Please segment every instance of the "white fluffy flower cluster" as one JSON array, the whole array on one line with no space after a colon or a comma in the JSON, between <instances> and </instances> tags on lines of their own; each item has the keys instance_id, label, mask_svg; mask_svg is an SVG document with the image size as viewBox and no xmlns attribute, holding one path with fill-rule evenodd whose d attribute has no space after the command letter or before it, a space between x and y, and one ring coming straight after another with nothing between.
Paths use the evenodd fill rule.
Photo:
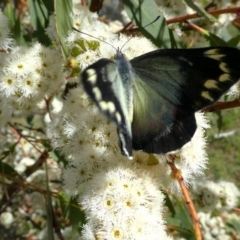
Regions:
<instances>
[{"instance_id":1,"label":"white fluffy flower cluster","mask_svg":"<svg viewBox=\"0 0 240 240\"><path fill-rule=\"evenodd\" d=\"M91 234L99 239L170 239L165 232L164 221L162 220L163 204L163 195L159 189L158 182L142 169L133 168L134 166L126 162L115 166L112 164L108 169L104 169L100 172L85 185L80 202L90 221L85 225L83 233L83 238L87 240L94 239L94 237L90 238Z\"/></svg>"},{"instance_id":2,"label":"white fluffy flower cluster","mask_svg":"<svg viewBox=\"0 0 240 240\"><path fill-rule=\"evenodd\" d=\"M240 82L236 83L236 84L232 86L227 94L232 97L235 98L239 98L240 94Z\"/></svg>"},{"instance_id":3,"label":"white fluffy flower cluster","mask_svg":"<svg viewBox=\"0 0 240 240\"><path fill-rule=\"evenodd\" d=\"M2 214L1 212L0 218L0 222L4 227L9 228L14 221L14 217L11 212L3 212Z\"/></svg>"},{"instance_id":4,"label":"white fluffy flower cluster","mask_svg":"<svg viewBox=\"0 0 240 240\"><path fill-rule=\"evenodd\" d=\"M193 200L195 204L196 207L201 211L212 211L215 209L219 211L222 211L229 210L236 206L238 202L240 196L240 192L237 187L233 183L224 181L220 181L216 183L212 181L204 180L206 181L203 180L199 181L195 181L191 190L192 192Z\"/></svg>"},{"instance_id":5,"label":"white fluffy flower cluster","mask_svg":"<svg viewBox=\"0 0 240 240\"><path fill-rule=\"evenodd\" d=\"M0 124L2 125L6 123L9 119L14 110L18 109L22 113L30 114L38 112L40 107L39 103L43 100L52 96L59 88L63 83L61 51L45 47L38 43L34 43L32 47L16 47L9 44L13 42L9 40L9 30L5 16L0 11L0 47L2 50L0 56L0 100L1 104L0 111Z\"/></svg>"},{"instance_id":6,"label":"white fluffy flower cluster","mask_svg":"<svg viewBox=\"0 0 240 240\"><path fill-rule=\"evenodd\" d=\"M223 220L220 216L216 216L216 217L211 216L211 213L199 212L198 215L201 226L203 237L204 240L223 240L221 239L227 240L231 240L232 238L227 232L225 228L225 224Z\"/></svg>"},{"instance_id":7,"label":"white fluffy flower cluster","mask_svg":"<svg viewBox=\"0 0 240 240\"><path fill-rule=\"evenodd\" d=\"M204 240L223 240L221 239L227 240L238 239L239 237L239 232L237 227L233 227L238 225L239 221L239 214L237 213L226 211L228 212L222 212L221 215L212 214L212 213L199 212L198 215L201 224L201 228Z\"/></svg>"},{"instance_id":8,"label":"white fluffy flower cluster","mask_svg":"<svg viewBox=\"0 0 240 240\"><path fill-rule=\"evenodd\" d=\"M1 62L4 62L0 76L0 95L8 100L9 105L19 109L20 106L31 113L37 110L37 104L46 97L50 96L63 84L61 55L58 51L45 47L38 43L35 43L32 48L24 47L16 47L8 54L0 54Z\"/></svg>"}]
</instances>

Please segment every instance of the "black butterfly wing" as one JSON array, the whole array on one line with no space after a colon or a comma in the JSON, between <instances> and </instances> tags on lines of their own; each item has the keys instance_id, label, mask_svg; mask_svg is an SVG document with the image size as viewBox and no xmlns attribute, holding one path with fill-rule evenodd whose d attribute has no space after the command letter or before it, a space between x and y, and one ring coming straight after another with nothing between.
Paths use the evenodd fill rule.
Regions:
<instances>
[{"instance_id":1,"label":"black butterfly wing","mask_svg":"<svg viewBox=\"0 0 240 240\"><path fill-rule=\"evenodd\" d=\"M132 69L134 77L133 96L134 96L133 103L134 109L132 126L133 148L137 150L143 150L150 153L164 153L175 150L180 148L191 139L196 129L196 125L194 113L212 104L220 98L223 93L227 91L230 87L240 79L240 53L239 49L223 47L224 48L179 49L158 50L148 53L136 58L131 61Z\"/></svg>"},{"instance_id":2,"label":"black butterfly wing","mask_svg":"<svg viewBox=\"0 0 240 240\"><path fill-rule=\"evenodd\" d=\"M132 96L132 88L126 85L130 82L126 80L131 76L128 76L128 71L126 74L120 74L116 63L108 59L101 59L88 67L82 72L81 79L85 90L98 107L101 112L112 121L117 125L119 137L122 153L130 158L132 155L132 139L131 128L132 114L128 114L132 112L132 104L130 100ZM121 79L124 77L122 75L126 76L127 79ZM129 64L129 61L124 63Z\"/></svg>"}]
</instances>

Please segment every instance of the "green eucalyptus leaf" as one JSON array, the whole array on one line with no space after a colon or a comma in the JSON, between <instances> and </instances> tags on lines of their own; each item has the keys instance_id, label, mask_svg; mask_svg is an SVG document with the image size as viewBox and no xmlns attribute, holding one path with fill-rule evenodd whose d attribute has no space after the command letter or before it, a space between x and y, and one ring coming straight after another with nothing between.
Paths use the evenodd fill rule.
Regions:
<instances>
[{"instance_id":1,"label":"green eucalyptus leaf","mask_svg":"<svg viewBox=\"0 0 240 240\"><path fill-rule=\"evenodd\" d=\"M210 45L210 46L214 47L219 46L227 46L225 47L229 46L228 43L221 38L214 34L209 32L210 31L204 30L206 29L201 29L200 31L205 38L209 41Z\"/></svg>"},{"instance_id":2,"label":"green eucalyptus leaf","mask_svg":"<svg viewBox=\"0 0 240 240\"><path fill-rule=\"evenodd\" d=\"M71 17L72 7L72 0L54 0L55 6L56 23L56 27L58 34L60 42L63 55L65 57L69 56L69 50L65 42L65 39L70 31L72 30L72 21Z\"/></svg>"},{"instance_id":3,"label":"green eucalyptus leaf","mask_svg":"<svg viewBox=\"0 0 240 240\"><path fill-rule=\"evenodd\" d=\"M195 4L192 0L183 0L186 4L200 15L202 15L209 19L210 21L215 22L216 20L216 18L215 18L210 14L202 8L201 8Z\"/></svg>"},{"instance_id":4,"label":"green eucalyptus leaf","mask_svg":"<svg viewBox=\"0 0 240 240\"><path fill-rule=\"evenodd\" d=\"M236 47L240 47L240 34L232 38L227 42L229 46Z\"/></svg>"},{"instance_id":5,"label":"green eucalyptus leaf","mask_svg":"<svg viewBox=\"0 0 240 240\"><path fill-rule=\"evenodd\" d=\"M68 163L68 162L64 156L64 155L59 152L58 150L53 150L55 151L51 151L49 154L50 157L55 160L58 164L63 166L66 167L66 166Z\"/></svg>"},{"instance_id":6,"label":"green eucalyptus leaf","mask_svg":"<svg viewBox=\"0 0 240 240\"><path fill-rule=\"evenodd\" d=\"M174 199L174 202L176 213L175 217L181 221L181 225L184 229L188 229L193 233L195 232L194 229L190 215L186 205L184 201L179 200L176 196Z\"/></svg>"},{"instance_id":7,"label":"green eucalyptus leaf","mask_svg":"<svg viewBox=\"0 0 240 240\"><path fill-rule=\"evenodd\" d=\"M38 41L46 46L49 46L51 43L48 37L45 32L45 28L48 26L49 22L49 18L51 14L52 9L49 9L47 4L47 6L46 6L44 1L28 0L29 12L30 12L31 20L33 27L34 30L33 37L35 37Z\"/></svg>"},{"instance_id":8,"label":"green eucalyptus leaf","mask_svg":"<svg viewBox=\"0 0 240 240\"><path fill-rule=\"evenodd\" d=\"M4 9L4 14L8 19L11 30L11 34L13 39L15 40L18 45L26 45L26 42L23 36L23 33L21 29L21 23L19 18L20 17L16 15L15 10L12 5L13 4L8 3Z\"/></svg>"},{"instance_id":9,"label":"green eucalyptus leaf","mask_svg":"<svg viewBox=\"0 0 240 240\"><path fill-rule=\"evenodd\" d=\"M8 3L7 3L5 7L3 12L4 14L8 19L10 25L13 26L14 26L16 20L15 9L14 9L12 4Z\"/></svg>"},{"instance_id":10,"label":"green eucalyptus leaf","mask_svg":"<svg viewBox=\"0 0 240 240\"><path fill-rule=\"evenodd\" d=\"M229 46L228 43L221 38L216 35L212 33L207 34L209 35L205 35L205 38L210 42L210 46Z\"/></svg>"},{"instance_id":11,"label":"green eucalyptus leaf","mask_svg":"<svg viewBox=\"0 0 240 240\"><path fill-rule=\"evenodd\" d=\"M175 40L171 31L168 27L166 22L164 16L160 13L156 4L153 0L149 1L137 0L124 0L124 8L130 18L140 29L142 34L146 37L150 39L154 44L160 48L173 48L177 45ZM156 22L152 23L158 16L161 16ZM148 27L143 27L147 25L150 24Z\"/></svg>"},{"instance_id":12,"label":"green eucalyptus leaf","mask_svg":"<svg viewBox=\"0 0 240 240\"><path fill-rule=\"evenodd\" d=\"M74 232L78 230L80 226L82 226L85 222L86 224L86 217L84 213L80 207L76 197L70 197L64 193L59 193L58 196L64 217L69 219L71 225Z\"/></svg>"},{"instance_id":13,"label":"green eucalyptus leaf","mask_svg":"<svg viewBox=\"0 0 240 240\"><path fill-rule=\"evenodd\" d=\"M4 160L5 158L14 152L15 148L18 144L18 142L17 142L13 144L9 147L9 149L2 152L0 157L0 161Z\"/></svg>"},{"instance_id":14,"label":"green eucalyptus leaf","mask_svg":"<svg viewBox=\"0 0 240 240\"><path fill-rule=\"evenodd\" d=\"M76 198L74 197L72 197L69 203L69 219L73 229L74 230L76 231L79 227L86 223L86 217L83 211L81 210Z\"/></svg>"},{"instance_id":15,"label":"green eucalyptus leaf","mask_svg":"<svg viewBox=\"0 0 240 240\"><path fill-rule=\"evenodd\" d=\"M26 118L27 123L31 126L34 124L34 115L28 115Z\"/></svg>"},{"instance_id":16,"label":"green eucalyptus leaf","mask_svg":"<svg viewBox=\"0 0 240 240\"><path fill-rule=\"evenodd\" d=\"M20 178L22 178L15 170L13 167L4 162L0 161L0 173L13 177L17 177L16 176Z\"/></svg>"},{"instance_id":17,"label":"green eucalyptus leaf","mask_svg":"<svg viewBox=\"0 0 240 240\"><path fill-rule=\"evenodd\" d=\"M193 226L191 216L190 218L189 212L184 201L179 200L177 197L174 197L173 201L172 201L174 205L175 213L174 217L166 217L167 225L171 225L171 229L177 232L180 236L185 238L189 240L195 240L195 231Z\"/></svg>"},{"instance_id":18,"label":"green eucalyptus leaf","mask_svg":"<svg viewBox=\"0 0 240 240\"><path fill-rule=\"evenodd\" d=\"M65 193L66 192L59 192L57 197L59 200L60 205L61 207L62 213L65 219L66 218L68 217L69 210L69 206L70 196Z\"/></svg>"},{"instance_id":19,"label":"green eucalyptus leaf","mask_svg":"<svg viewBox=\"0 0 240 240\"><path fill-rule=\"evenodd\" d=\"M228 221L227 224L228 226L238 231L239 233L240 231L240 224L239 220L233 219L232 219Z\"/></svg>"},{"instance_id":20,"label":"green eucalyptus leaf","mask_svg":"<svg viewBox=\"0 0 240 240\"><path fill-rule=\"evenodd\" d=\"M168 192L164 192L163 190L163 194L165 195L165 205L167 206L173 217L175 216L176 212L174 205L171 199L167 193Z\"/></svg>"}]
</instances>

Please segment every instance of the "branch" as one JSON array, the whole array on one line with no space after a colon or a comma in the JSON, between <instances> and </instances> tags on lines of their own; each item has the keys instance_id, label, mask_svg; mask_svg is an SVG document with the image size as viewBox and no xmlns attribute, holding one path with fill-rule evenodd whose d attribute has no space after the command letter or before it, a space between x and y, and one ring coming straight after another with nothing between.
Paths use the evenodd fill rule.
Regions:
<instances>
[{"instance_id":1,"label":"branch","mask_svg":"<svg viewBox=\"0 0 240 240\"><path fill-rule=\"evenodd\" d=\"M240 100L238 99L236 100L235 100L227 102L216 102L212 105L207 107L202 111L206 112L211 112L219 110L229 109L237 107L240 107Z\"/></svg>"},{"instance_id":2,"label":"branch","mask_svg":"<svg viewBox=\"0 0 240 240\"><path fill-rule=\"evenodd\" d=\"M193 19L201 17L198 13L193 13L195 14L190 14L178 17L173 18L168 20L166 20L167 24L170 24L180 22L184 22L190 19ZM236 13L236 14L240 11L240 7L234 7L230 8L227 8L215 10L208 11L206 12L212 15L216 15L230 13Z\"/></svg>"},{"instance_id":3,"label":"branch","mask_svg":"<svg viewBox=\"0 0 240 240\"><path fill-rule=\"evenodd\" d=\"M186 22L187 20L194 19L202 17L197 13L193 13L195 14L190 14L182 16L176 17L175 17L171 19L166 20L167 25L168 24L171 24L181 22ZM215 10L210 10L206 12L210 14L213 15L225 14L232 13L239 14L240 12L240 7L233 7L231 8L227 8ZM134 26L131 22L127 24L127 27L125 27L120 31L118 32L122 33L129 32L134 32L139 31L139 28L137 27L134 28ZM233 21L234 23L234 20Z\"/></svg>"},{"instance_id":4,"label":"branch","mask_svg":"<svg viewBox=\"0 0 240 240\"><path fill-rule=\"evenodd\" d=\"M184 180L181 174L181 171L176 167L174 162L175 158L175 156L173 155L168 155L168 157L170 161L167 162L169 166L170 166L174 177L178 182L182 192L187 206L190 214L192 218L196 236L196 240L202 240L202 235L201 233L199 220L194 206L192 201L188 190L185 184L184 185Z\"/></svg>"},{"instance_id":5,"label":"branch","mask_svg":"<svg viewBox=\"0 0 240 240\"><path fill-rule=\"evenodd\" d=\"M11 183L4 192L4 194L0 202L1 210L2 213L6 207L7 207L9 202L11 201L14 196L18 194L21 189L22 188L16 188L17 180ZM26 178L36 171L45 161L48 157L48 153L47 152L43 152L35 163L27 169L26 170L23 174Z\"/></svg>"}]
</instances>

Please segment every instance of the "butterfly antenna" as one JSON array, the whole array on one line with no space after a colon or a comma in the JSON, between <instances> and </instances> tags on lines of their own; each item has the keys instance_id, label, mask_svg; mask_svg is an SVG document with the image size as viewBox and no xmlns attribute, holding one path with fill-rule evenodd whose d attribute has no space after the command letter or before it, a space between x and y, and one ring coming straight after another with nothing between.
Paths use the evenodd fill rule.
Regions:
<instances>
[{"instance_id":1,"label":"butterfly antenna","mask_svg":"<svg viewBox=\"0 0 240 240\"><path fill-rule=\"evenodd\" d=\"M107 42L99 38L95 37L91 35L81 31L73 27L72 28L72 29L80 33L88 36L97 40L105 43L109 45L117 51L117 47L116 49L114 46Z\"/></svg>"},{"instance_id":2,"label":"butterfly antenna","mask_svg":"<svg viewBox=\"0 0 240 240\"><path fill-rule=\"evenodd\" d=\"M122 51L123 47L133 38L138 34L140 33L140 30L139 30L129 38L124 44L121 48L120 50ZM157 21L160 17L160 15L156 17L157 18L143 27L144 28L145 28Z\"/></svg>"}]
</instances>

